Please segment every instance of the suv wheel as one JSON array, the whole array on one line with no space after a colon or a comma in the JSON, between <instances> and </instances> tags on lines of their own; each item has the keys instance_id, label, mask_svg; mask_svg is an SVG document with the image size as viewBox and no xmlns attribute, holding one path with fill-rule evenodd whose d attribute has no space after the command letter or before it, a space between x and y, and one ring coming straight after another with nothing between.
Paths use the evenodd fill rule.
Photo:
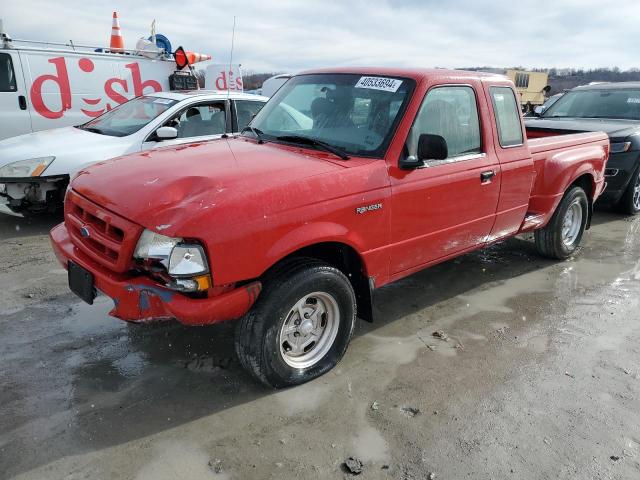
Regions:
<instances>
[{"instance_id":1,"label":"suv wheel","mask_svg":"<svg viewBox=\"0 0 640 480\"><path fill-rule=\"evenodd\" d=\"M548 224L543 228L535 231L535 242L538 252L544 256L557 259L566 259L576 251L580 245L586 226L589 208L587 196L582 188L575 186L569 189L561 201Z\"/></svg>"},{"instance_id":2,"label":"suv wheel","mask_svg":"<svg viewBox=\"0 0 640 480\"><path fill-rule=\"evenodd\" d=\"M301 259L266 279L264 288L252 310L240 320L236 330L235 348L242 366L264 384L276 388L280 388L304 383L329 371L339 362L345 352L353 334L356 320L356 297L350 282L340 270L312 259Z\"/></svg>"}]
</instances>

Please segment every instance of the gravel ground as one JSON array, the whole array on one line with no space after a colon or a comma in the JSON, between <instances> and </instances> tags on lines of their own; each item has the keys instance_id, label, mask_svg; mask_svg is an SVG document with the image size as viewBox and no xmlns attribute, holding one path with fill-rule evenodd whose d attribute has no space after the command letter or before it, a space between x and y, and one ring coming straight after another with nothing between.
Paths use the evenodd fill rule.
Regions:
<instances>
[{"instance_id":1,"label":"gravel ground","mask_svg":"<svg viewBox=\"0 0 640 480\"><path fill-rule=\"evenodd\" d=\"M46 231L60 219L0 219L0 478L75 479L335 479L350 478L381 479L627 479L640 478L640 220L600 211L579 255L562 264L538 258L529 239L515 239L427 270L375 292L376 323L360 323L356 336L342 363L328 375L300 387L276 392L257 385L239 367L232 353L232 323L203 328L187 328L176 324L130 325L108 316L111 301L101 296L92 308L79 302L66 288L66 276L50 250ZM362 473L356 478L342 465L350 456L362 462ZM432 336L442 330L447 339Z\"/></svg>"}]
</instances>

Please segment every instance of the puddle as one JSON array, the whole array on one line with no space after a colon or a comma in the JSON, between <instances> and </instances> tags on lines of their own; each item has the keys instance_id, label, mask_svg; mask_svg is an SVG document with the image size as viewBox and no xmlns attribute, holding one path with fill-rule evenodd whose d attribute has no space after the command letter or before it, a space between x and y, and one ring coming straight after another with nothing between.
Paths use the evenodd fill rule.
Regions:
<instances>
[{"instance_id":1,"label":"puddle","mask_svg":"<svg viewBox=\"0 0 640 480\"><path fill-rule=\"evenodd\" d=\"M379 432L379 431L370 426L366 426L357 433L352 442L354 452L357 457L366 462L383 462L388 461L389 458L388 445L386 441Z\"/></svg>"},{"instance_id":2,"label":"puddle","mask_svg":"<svg viewBox=\"0 0 640 480\"><path fill-rule=\"evenodd\" d=\"M138 352L134 351L115 361L112 364L122 376L129 377L134 377L140 375L148 364L144 356Z\"/></svg>"},{"instance_id":3,"label":"puddle","mask_svg":"<svg viewBox=\"0 0 640 480\"><path fill-rule=\"evenodd\" d=\"M417 358L418 352L426 346L420 339L415 336L401 337L384 337L372 334L368 334L367 339L372 340L375 344L368 347L366 352L371 361L394 365L404 365L412 362Z\"/></svg>"},{"instance_id":4,"label":"puddle","mask_svg":"<svg viewBox=\"0 0 640 480\"><path fill-rule=\"evenodd\" d=\"M126 331L127 327L125 322L108 315L108 313L113 307L113 303L111 299L100 294L94 301L93 305L89 305L83 302L74 305L68 314L63 315L62 322L65 331L75 336L85 338L89 337L93 334L102 334L114 332L119 330Z\"/></svg>"},{"instance_id":5,"label":"puddle","mask_svg":"<svg viewBox=\"0 0 640 480\"><path fill-rule=\"evenodd\" d=\"M544 353L549 349L550 339L548 335L540 335L529 338L526 342L526 347L530 350L535 353Z\"/></svg>"},{"instance_id":6,"label":"puddle","mask_svg":"<svg viewBox=\"0 0 640 480\"><path fill-rule=\"evenodd\" d=\"M225 472L223 463L217 464L214 459L196 445L180 441L166 441L155 443L154 450L155 454L151 461L142 467L136 476L135 480L173 480L177 479L188 480L202 480L206 479L227 480L232 477ZM219 468L219 473L214 471Z\"/></svg>"},{"instance_id":7,"label":"puddle","mask_svg":"<svg viewBox=\"0 0 640 480\"><path fill-rule=\"evenodd\" d=\"M279 409L288 416L293 416L305 412L309 412L315 410L320 407L331 393L331 389L326 386L322 378L290 389L282 390L272 396L284 408Z\"/></svg>"}]
</instances>

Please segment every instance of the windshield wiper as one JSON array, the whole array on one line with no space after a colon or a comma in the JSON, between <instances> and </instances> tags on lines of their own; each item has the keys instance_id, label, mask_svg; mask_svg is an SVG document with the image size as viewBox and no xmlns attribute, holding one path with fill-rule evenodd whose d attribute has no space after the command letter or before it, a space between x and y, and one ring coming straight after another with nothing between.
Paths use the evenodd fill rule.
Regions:
<instances>
[{"instance_id":1,"label":"windshield wiper","mask_svg":"<svg viewBox=\"0 0 640 480\"><path fill-rule=\"evenodd\" d=\"M245 131L249 131L255 135L258 141L258 144L262 144L266 142L264 140L262 137L263 132L261 130L248 125L242 129L241 134L245 132Z\"/></svg>"},{"instance_id":2,"label":"windshield wiper","mask_svg":"<svg viewBox=\"0 0 640 480\"><path fill-rule=\"evenodd\" d=\"M351 158L343 150L339 148L319 140L312 138L300 135L285 135L281 136L277 136L276 140L293 143L302 143L318 147L324 150L337 156L343 160L348 160Z\"/></svg>"}]
</instances>

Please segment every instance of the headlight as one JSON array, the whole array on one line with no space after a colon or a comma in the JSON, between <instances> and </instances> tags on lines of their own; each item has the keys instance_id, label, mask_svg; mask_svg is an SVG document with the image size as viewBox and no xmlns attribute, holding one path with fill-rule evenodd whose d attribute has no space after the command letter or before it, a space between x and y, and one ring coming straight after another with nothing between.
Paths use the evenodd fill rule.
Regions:
<instances>
[{"instance_id":1,"label":"headlight","mask_svg":"<svg viewBox=\"0 0 640 480\"><path fill-rule=\"evenodd\" d=\"M145 260L149 259L158 261L167 268L169 264L169 258L174 247L183 240L180 238L174 238L159 234L145 229L140 238L134 252L134 258Z\"/></svg>"},{"instance_id":2,"label":"headlight","mask_svg":"<svg viewBox=\"0 0 640 480\"><path fill-rule=\"evenodd\" d=\"M169 260L168 273L173 276L182 277L188 277L209 272L204 252L201 246L195 245L179 244L174 247L171 253Z\"/></svg>"},{"instance_id":3,"label":"headlight","mask_svg":"<svg viewBox=\"0 0 640 480\"><path fill-rule=\"evenodd\" d=\"M145 229L140 238L134 252L134 258L142 260L151 260L160 263L174 280L167 285L170 288L186 291L201 291L210 288L212 284L205 252L200 245L183 243L183 239L165 236Z\"/></svg>"},{"instance_id":4,"label":"headlight","mask_svg":"<svg viewBox=\"0 0 640 480\"><path fill-rule=\"evenodd\" d=\"M28 177L39 177L53 161L56 157L51 156L49 157L44 157L18 161L6 165L0 168L0 177L17 177L21 178Z\"/></svg>"},{"instance_id":5,"label":"headlight","mask_svg":"<svg viewBox=\"0 0 640 480\"><path fill-rule=\"evenodd\" d=\"M610 153L622 153L628 151L631 147L631 142L618 142L616 143L611 143Z\"/></svg>"}]
</instances>

